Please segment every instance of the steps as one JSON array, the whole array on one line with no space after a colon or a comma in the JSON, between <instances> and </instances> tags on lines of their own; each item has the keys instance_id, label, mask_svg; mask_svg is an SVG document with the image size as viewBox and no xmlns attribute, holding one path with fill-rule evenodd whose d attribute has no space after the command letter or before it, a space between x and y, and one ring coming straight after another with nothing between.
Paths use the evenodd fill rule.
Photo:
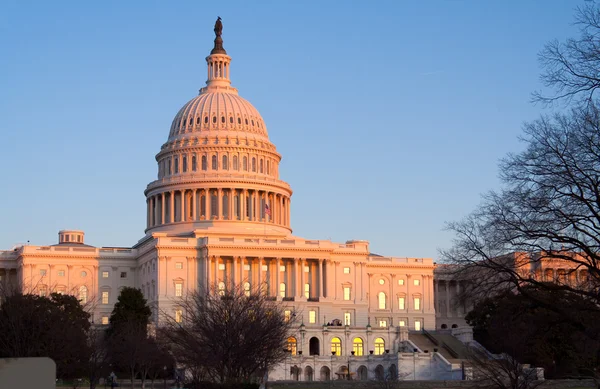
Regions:
<instances>
[{"instance_id":1,"label":"steps","mask_svg":"<svg viewBox=\"0 0 600 389\"><path fill-rule=\"evenodd\" d=\"M434 344L426 335L417 333L409 333L408 338L411 341L421 350L427 350L431 353L433 353L434 348L437 348L439 353L448 360L454 359L450 352L444 348L440 346ZM454 363L461 363L459 362L451 362Z\"/></svg>"}]
</instances>

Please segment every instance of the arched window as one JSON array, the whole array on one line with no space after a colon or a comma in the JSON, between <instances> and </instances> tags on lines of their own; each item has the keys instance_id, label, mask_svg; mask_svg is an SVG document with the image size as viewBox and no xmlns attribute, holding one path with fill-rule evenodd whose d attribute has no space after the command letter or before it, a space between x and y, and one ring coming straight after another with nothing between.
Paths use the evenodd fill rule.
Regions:
<instances>
[{"instance_id":1,"label":"arched window","mask_svg":"<svg viewBox=\"0 0 600 389\"><path fill-rule=\"evenodd\" d=\"M245 282L244 285L244 293L246 297L250 296L250 284L247 282Z\"/></svg>"},{"instance_id":2,"label":"arched window","mask_svg":"<svg viewBox=\"0 0 600 389\"><path fill-rule=\"evenodd\" d=\"M183 173L187 172L187 156L184 155L182 158L182 162L183 166L182 171Z\"/></svg>"},{"instance_id":3,"label":"arched window","mask_svg":"<svg viewBox=\"0 0 600 389\"><path fill-rule=\"evenodd\" d=\"M86 286L82 285L79 289L79 299L82 305L87 303L88 295L88 290Z\"/></svg>"},{"instance_id":4,"label":"arched window","mask_svg":"<svg viewBox=\"0 0 600 389\"><path fill-rule=\"evenodd\" d=\"M223 123L225 123L226 120L224 116L222 116L221 121Z\"/></svg>"},{"instance_id":5,"label":"arched window","mask_svg":"<svg viewBox=\"0 0 600 389\"><path fill-rule=\"evenodd\" d=\"M179 160L176 156L174 164L174 171L176 174L179 173Z\"/></svg>"},{"instance_id":6,"label":"arched window","mask_svg":"<svg viewBox=\"0 0 600 389\"><path fill-rule=\"evenodd\" d=\"M233 170L238 170L238 158L235 154L233 157Z\"/></svg>"},{"instance_id":7,"label":"arched window","mask_svg":"<svg viewBox=\"0 0 600 389\"><path fill-rule=\"evenodd\" d=\"M252 160L252 172L256 172L256 158L253 157Z\"/></svg>"},{"instance_id":8,"label":"arched window","mask_svg":"<svg viewBox=\"0 0 600 389\"><path fill-rule=\"evenodd\" d=\"M211 159L212 170L217 170L218 166L218 160L216 155L213 155Z\"/></svg>"},{"instance_id":9,"label":"arched window","mask_svg":"<svg viewBox=\"0 0 600 389\"><path fill-rule=\"evenodd\" d=\"M374 344L374 354L377 355L383 355L385 350L385 341L382 339L384 338L376 338Z\"/></svg>"},{"instance_id":10,"label":"arched window","mask_svg":"<svg viewBox=\"0 0 600 389\"><path fill-rule=\"evenodd\" d=\"M203 155L201 159L201 165L202 165L201 167L203 171L206 171L207 169L207 157Z\"/></svg>"},{"instance_id":11,"label":"arched window","mask_svg":"<svg viewBox=\"0 0 600 389\"><path fill-rule=\"evenodd\" d=\"M230 117L230 123L233 124L234 122L234 121L233 117Z\"/></svg>"},{"instance_id":12,"label":"arched window","mask_svg":"<svg viewBox=\"0 0 600 389\"><path fill-rule=\"evenodd\" d=\"M228 170L228 158L225 154L222 158L222 169L224 170Z\"/></svg>"},{"instance_id":13,"label":"arched window","mask_svg":"<svg viewBox=\"0 0 600 389\"><path fill-rule=\"evenodd\" d=\"M244 171L248 171L248 165L247 158L248 157L244 156L242 162L242 170Z\"/></svg>"},{"instance_id":14,"label":"arched window","mask_svg":"<svg viewBox=\"0 0 600 389\"><path fill-rule=\"evenodd\" d=\"M197 169L197 160L196 155L193 155L192 158L192 171L196 171Z\"/></svg>"},{"instance_id":15,"label":"arched window","mask_svg":"<svg viewBox=\"0 0 600 389\"><path fill-rule=\"evenodd\" d=\"M293 337L289 337L287 340L287 350L289 350L292 356L297 354L297 342L295 338Z\"/></svg>"},{"instance_id":16,"label":"arched window","mask_svg":"<svg viewBox=\"0 0 600 389\"><path fill-rule=\"evenodd\" d=\"M362 356L363 354L363 340L360 338L354 338L353 343L353 347L354 355L357 356Z\"/></svg>"},{"instance_id":17,"label":"arched window","mask_svg":"<svg viewBox=\"0 0 600 389\"><path fill-rule=\"evenodd\" d=\"M207 124L209 120L208 116L205 116L204 120L205 121L203 122Z\"/></svg>"},{"instance_id":18,"label":"arched window","mask_svg":"<svg viewBox=\"0 0 600 389\"><path fill-rule=\"evenodd\" d=\"M172 173L172 163L171 159L168 159L168 174L171 175Z\"/></svg>"},{"instance_id":19,"label":"arched window","mask_svg":"<svg viewBox=\"0 0 600 389\"><path fill-rule=\"evenodd\" d=\"M284 283L280 283L279 288L280 297L285 298L286 296L286 284Z\"/></svg>"},{"instance_id":20,"label":"arched window","mask_svg":"<svg viewBox=\"0 0 600 389\"><path fill-rule=\"evenodd\" d=\"M334 337L331 341L331 349L332 355L341 356L342 354L342 346L340 338L336 337ZM335 353L335 354L332 353L336 352Z\"/></svg>"},{"instance_id":21,"label":"arched window","mask_svg":"<svg viewBox=\"0 0 600 389\"><path fill-rule=\"evenodd\" d=\"M379 292L378 297L378 305L379 309L386 309L386 294L383 292Z\"/></svg>"},{"instance_id":22,"label":"arched window","mask_svg":"<svg viewBox=\"0 0 600 389\"><path fill-rule=\"evenodd\" d=\"M268 159L266 162L266 174L270 174L270 162Z\"/></svg>"},{"instance_id":23,"label":"arched window","mask_svg":"<svg viewBox=\"0 0 600 389\"><path fill-rule=\"evenodd\" d=\"M239 125L240 123L241 125L241 118L238 117L237 121Z\"/></svg>"},{"instance_id":24,"label":"arched window","mask_svg":"<svg viewBox=\"0 0 600 389\"><path fill-rule=\"evenodd\" d=\"M262 173L263 173L263 162L262 158L259 162L259 172Z\"/></svg>"},{"instance_id":25,"label":"arched window","mask_svg":"<svg viewBox=\"0 0 600 389\"><path fill-rule=\"evenodd\" d=\"M197 117L196 124L200 124L200 117Z\"/></svg>"},{"instance_id":26,"label":"arched window","mask_svg":"<svg viewBox=\"0 0 600 389\"><path fill-rule=\"evenodd\" d=\"M221 296L225 295L225 283L223 282L219 282L218 287L218 292Z\"/></svg>"}]
</instances>

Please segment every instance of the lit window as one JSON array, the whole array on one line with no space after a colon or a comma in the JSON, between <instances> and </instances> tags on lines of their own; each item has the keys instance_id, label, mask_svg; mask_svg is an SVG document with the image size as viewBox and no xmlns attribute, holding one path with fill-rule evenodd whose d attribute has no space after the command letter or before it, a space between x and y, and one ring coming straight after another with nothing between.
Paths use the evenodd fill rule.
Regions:
<instances>
[{"instance_id":1,"label":"lit window","mask_svg":"<svg viewBox=\"0 0 600 389\"><path fill-rule=\"evenodd\" d=\"M176 262L175 267L177 269L183 269L183 263L181 262Z\"/></svg>"},{"instance_id":2,"label":"lit window","mask_svg":"<svg viewBox=\"0 0 600 389\"><path fill-rule=\"evenodd\" d=\"M218 291L219 295L224 296L225 294L225 283L223 282L219 282L218 287Z\"/></svg>"},{"instance_id":3,"label":"lit window","mask_svg":"<svg viewBox=\"0 0 600 389\"><path fill-rule=\"evenodd\" d=\"M249 271L250 269L250 265L249 264L245 264L244 266L244 270L245 270Z\"/></svg>"},{"instance_id":4,"label":"lit window","mask_svg":"<svg viewBox=\"0 0 600 389\"><path fill-rule=\"evenodd\" d=\"M108 325L109 323L109 317L107 316L103 316L102 319L102 325Z\"/></svg>"},{"instance_id":5,"label":"lit window","mask_svg":"<svg viewBox=\"0 0 600 389\"><path fill-rule=\"evenodd\" d=\"M345 287L343 288L344 296L344 300L349 301L351 298L351 288L349 287Z\"/></svg>"},{"instance_id":6,"label":"lit window","mask_svg":"<svg viewBox=\"0 0 600 389\"><path fill-rule=\"evenodd\" d=\"M420 331L421 329L421 322L420 320L416 320L415 323L415 329L416 331Z\"/></svg>"},{"instance_id":7,"label":"lit window","mask_svg":"<svg viewBox=\"0 0 600 389\"><path fill-rule=\"evenodd\" d=\"M280 295L280 297L285 298L286 296L286 284L284 283L280 283L279 289Z\"/></svg>"},{"instance_id":8,"label":"lit window","mask_svg":"<svg viewBox=\"0 0 600 389\"><path fill-rule=\"evenodd\" d=\"M386 295L384 292L380 292L378 295L378 303L379 309L386 309Z\"/></svg>"},{"instance_id":9,"label":"lit window","mask_svg":"<svg viewBox=\"0 0 600 389\"><path fill-rule=\"evenodd\" d=\"M47 286L43 285L39 287L39 295L42 296L46 296L47 292Z\"/></svg>"},{"instance_id":10,"label":"lit window","mask_svg":"<svg viewBox=\"0 0 600 389\"><path fill-rule=\"evenodd\" d=\"M398 281L398 285L403 285L405 284L405 280L403 279L399 279Z\"/></svg>"},{"instance_id":11,"label":"lit window","mask_svg":"<svg viewBox=\"0 0 600 389\"><path fill-rule=\"evenodd\" d=\"M357 356L362 356L364 352L363 351L363 340L360 338L354 338L353 343L353 347L354 355Z\"/></svg>"},{"instance_id":12,"label":"lit window","mask_svg":"<svg viewBox=\"0 0 600 389\"><path fill-rule=\"evenodd\" d=\"M183 319L183 310L179 309L178 308L175 312L175 320L177 323L181 323Z\"/></svg>"},{"instance_id":13,"label":"lit window","mask_svg":"<svg viewBox=\"0 0 600 389\"><path fill-rule=\"evenodd\" d=\"M120 278L127 278L127 272L121 272L120 274Z\"/></svg>"},{"instance_id":14,"label":"lit window","mask_svg":"<svg viewBox=\"0 0 600 389\"><path fill-rule=\"evenodd\" d=\"M57 289L56 293L60 295L64 295L66 292L66 288L63 286L59 286Z\"/></svg>"},{"instance_id":15,"label":"lit window","mask_svg":"<svg viewBox=\"0 0 600 389\"><path fill-rule=\"evenodd\" d=\"M291 311L289 310L285 310L284 313L284 320L286 321L290 321L291 317Z\"/></svg>"},{"instance_id":16,"label":"lit window","mask_svg":"<svg viewBox=\"0 0 600 389\"><path fill-rule=\"evenodd\" d=\"M399 326L402 327L406 326L406 324L405 320L400 320L399 322Z\"/></svg>"},{"instance_id":17,"label":"lit window","mask_svg":"<svg viewBox=\"0 0 600 389\"><path fill-rule=\"evenodd\" d=\"M403 297L399 297L398 302L398 307L400 310L404 310L405 308L405 298Z\"/></svg>"},{"instance_id":18,"label":"lit window","mask_svg":"<svg viewBox=\"0 0 600 389\"><path fill-rule=\"evenodd\" d=\"M415 297L414 300L414 309L416 310L420 310L420 299L419 297Z\"/></svg>"},{"instance_id":19,"label":"lit window","mask_svg":"<svg viewBox=\"0 0 600 389\"><path fill-rule=\"evenodd\" d=\"M310 284L306 283L304 286L304 293L306 299L310 298Z\"/></svg>"},{"instance_id":20,"label":"lit window","mask_svg":"<svg viewBox=\"0 0 600 389\"><path fill-rule=\"evenodd\" d=\"M268 265L262 265L262 268L261 266L262 271L268 271Z\"/></svg>"},{"instance_id":21,"label":"lit window","mask_svg":"<svg viewBox=\"0 0 600 389\"><path fill-rule=\"evenodd\" d=\"M250 296L250 284L247 282L245 282L244 285L244 293L246 297Z\"/></svg>"},{"instance_id":22,"label":"lit window","mask_svg":"<svg viewBox=\"0 0 600 389\"><path fill-rule=\"evenodd\" d=\"M340 338L336 337L334 337L331 341L331 349L332 355L342 356L342 347Z\"/></svg>"},{"instance_id":23,"label":"lit window","mask_svg":"<svg viewBox=\"0 0 600 389\"><path fill-rule=\"evenodd\" d=\"M221 270L225 270L225 264L222 263L218 265L218 269Z\"/></svg>"},{"instance_id":24,"label":"lit window","mask_svg":"<svg viewBox=\"0 0 600 389\"><path fill-rule=\"evenodd\" d=\"M379 327L385 328L386 326L387 328L387 321L385 320L380 320L379 323Z\"/></svg>"},{"instance_id":25,"label":"lit window","mask_svg":"<svg viewBox=\"0 0 600 389\"><path fill-rule=\"evenodd\" d=\"M419 286L420 284L420 280L418 279L414 279L414 280L413 282L415 286Z\"/></svg>"},{"instance_id":26,"label":"lit window","mask_svg":"<svg viewBox=\"0 0 600 389\"><path fill-rule=\"evenodd\" d=\"M79 299L82 304L86 304L87 302L87 297L88 291L87 287L82 285L79 289Z\"/></svg>"},{"instance_id":27,"label":"lit window","mask_svg":"<svg viewBox=\"0 0 600 389\"><path fill-rule=\"evenodd\" d=\"M376 338L374 343L375 345L374 349L375 347L374 354L377 355L383 355L385 351L385 341L381 338Z\"/></svg>"},{"instance_id":28,"label":"lit window","mask_svg":"<svg viewBox=\"0 0 600 389\"><path fill-rule=\"evenodd\" d=\"M65 275L65 271L63 270L59 270L58 272L58 276L60 277L64 277Z\"/></svg>"},{"instance_id":29,"label":"lit window","mask_svg":"<svg viewBox=\"0 0 600 389\"><path fill-rule=\"evenodd\" d=\"M344 274L350 274L350 267L344 267Z\"/></svg>"},{"instance_id":30,"label":"lit window","mask_svg":"<svg viewBox=\"0 0 600 389\"><path fill-rule=\"evenodd\" d=\"M176 283L175 286L175 296L178 297L182 297L183 284L181 283Z\"/></svg>"},{"instance_id":31,"label":"lit window","mask_svg":"<svg viewBox=\"0 0 600 389\"><path fill-rule=\"evenodd\" d=\"M346 325L350 326L351 324L351 313L347 312L345 312L344 315L344 325Z\"/></svg>"},{"instance_id":32,"label":"lit window","mask_svg":"<svg viewBox=\"0 0 600 389\"><path fill-rule=\"evenodd\" d=\"M102 274L102 278L108 278L109 276L109 272L107 271L103 271Z\"/></svg>"},{"instance_id":33,"label":"lit window","mask_svg":"<svg viewBox=\"0 0 600 389\"><path fill-rule=\"evenodd\" d=\"M379 282L380 285L384 285L385 284L385 280L384 279L380 279Z\"/></svg>"},{"instance_id":34,"label":"lit window","mask_svg":"<svg viewBox=\"0 0 600 389\"><path fill-rule=\"evenodd\" d=\"M315 324L316 322L316 312L315 310L311 310L310 312L309 310L309 323L311 324Z\"/></svg>"},{"instance_id":35,"label":"lit window","mask_svg":"<svg viewBox=\"0 0 600 389\"><path fill-rule=\"evenodd\" d=\"M103 291L102 294L102 304L109 304L109 292L107 291Z\"/></svg>"},{"instance_id":36,"label":"lit window","mask_svg":"<svg viewBox=\"0 0 600 389\"><path fill-rule=\"evenodd\" d=\"M280 268L280 272L285 272L286 270L284 265L281 265Z\"/></svg>"},{"instance_id":37,"label":"lit window","mask_svg":"<svg viewBox=\"0 0 600 389\"><path fill-rule=\"evenodd\" d=\"M305 273L309 273L310 271L310 270L309 266L304 266L304 271Z\"/></svg>"},{"instance_id":38,"label":"lit window","mask_svg":"<svg viewBox=\"0 0 600 389\"><path fill-rule=\"evenodd\" d=\"M293 337L289 337L287 340L287 350L291 352L289 353L292 355L296 355L297 353L297 342L295 338Z\"/></svg>"},{"instance_id":39,"label":"lit window","mask_svg":"<svg viewBox=\"0 0 600 389\"><path fill-rule=\"evenodd\" d=\"M47 272L47 270L45 269L40 269L40 276L46 276Z\"/></svg>"}]
</instances>

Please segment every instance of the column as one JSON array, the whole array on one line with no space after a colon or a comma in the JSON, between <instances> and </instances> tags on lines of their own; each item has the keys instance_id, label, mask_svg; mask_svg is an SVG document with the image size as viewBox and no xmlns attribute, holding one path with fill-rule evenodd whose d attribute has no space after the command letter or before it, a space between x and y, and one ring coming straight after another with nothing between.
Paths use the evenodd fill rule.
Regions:
<instances>
[{"instance_id":1,"label":"column","mask_svg":"<svg viewBox=\"0 0 600 389\"><path fill-rule=\"evenodd\" d=\"M365 283L365 279L364 275L365 273L366 263L362 263L361 261L360 265L361 271L361 286L362 284L361 291L361 301L363 301L366 299L365 292L365 286L364 288Z\"/></svg>"},{"instance_id":2,"label":"column","mask_svg":"<svg viewBox=\"0 0 600 389\"><path fill-rule=\"evenodd\" d=\"M219 276L219 257L215 256L213 256L214 262L214 271L215 273L214 286L217 290L218 292Z\"/></svg>"},{"instance_id":3,"label":"column","mask_svg":"<svg viewBox=\"0 0 600 389\"><path fill-rule=\"evenodd\" d=\"M154 225L158 225L159 223L159 214L158 199L158 195L154 195L156 196L153 196L154 210Z\"/></svg>"},{"instance_id":4,"label":"column","mask_svg":"<svg viewBox=\"0 0 600 389\"><path fill-rule=\"evenodd\" d=\"M210 220L211 218L211 197L210 189L206 189L205 192L205 220Z\"/></svg>"},{"instance_id":5,"label":"column","mask_svg":"<svg viewBox=\"0 0 600 389\"><path fill-rule=\"evenodd\" d=\"M205 281L204 286L207 292L210 292L210 257L207 255L204 259L204 269Z\"/></svg>"},{"instance_id":6,"label":"column","mask_svg":"<svg viewBox=\"0 0 600 389\"><path fill-rule=\"evenodd\" d=\"M234 201L235 193L235 188L234 190L233 188L229 190L229 220L233 220L236 218L234 217L235 213Z\"/></svg>"},{"instance_id":7,"label":"column","mask_svg":"<svg viewBox=\"0 0 600 389\"><path fill-rule=\"evenodd\" d=\"M283 214L282 216L283 204L283 196L281 195L279 195L278 208L278 218L277 220L278 224L282 224Z\"/></svg>"},{"instance_id":8,"label":"column","mask_svg":"<svg viewBox=\"0 0 600 389\"><path fill-rule=\"evenodd\" d=\"M170 191L170 223L172 223L175 221L174 218L174 191Z\"/></svg>"},{"instance_id":9,"label":"column","mask_svg":"<svg viewBox=\"0 0 600 389\"><path fill-rule=\"evenodd\" d=\"M240 282L240 286L243 290L244 277L243 274L244 276L243 270L244 272L244 265L245 257L240 257L239 260L239 272Z\"/></svg>"},{"instance_id":10,"label":"column","mask_svg":"<svg viewBox=\"0 0 600 389\"><path fill-rule=\"evenodd\" d=\"M450 301L449 294L449 287L447 279L445 282L445 291L446 309L446 317L451 317Z\"/></svg>"},{"instance_id":11,"label":"column","mask_svg":"<svg viewBox=\"0 0 600 389\"><path fill-rule=\"evenodd\" d=\"M388 301L390 308L391 312L394 312L395 306L395 301L396 299L394 291L396 282L396 274L390 274L390 280L391 278L390 287L390 296ZM394 322L390 323L393 324L393 323Z\"/></svg>"},{"instance_id":12,"label":"column","mask_svg":"<svg viewBox=\"0 0 600 389\"><path fill-rule=\"evenodd\" d=\"M435 311L439 311L439 304L437 304L437 302L439 298L439 281L436 281L434 278L433 282L434 290L434 307Z\"/></svg>"},{"instance_id":13,"label":"column","mask_svg":"<svg viewBox=\"0 0 600 389\"><path fill-rule=\"evenodd\" d=\"M305 266L307 266L307 260L304 258L299 258L300 278L300 298L306 297L305 296L305 286L304 286L306 282L304 277L305 273ZM309 292L309 296L310 298L310 294Z\"/></svg>"},{"instance_id":14,"label":"column","mask_svg":"<svg viewBox=\"0 0 600 389\"><path fill-rule=\"evenodd\" d=\"M338 273L339 263L340 262L336 261L334 263L334 299L336 300L338 299L337 295L338 287L337 275Z\"/></svg>"},{"instance_id":15,"label":"column","mask_svg":"<svg viewBox=\"0 0 600 389\"><path fill-rule=\"evenodd\" d=\"M262 290L262 257L259 257L257 258L258 262L258 284L259 290Z\"/></svg>"},{"instance_id":16,"label":"column","mask_svg":"<svg viewBox=\"0 0 600 389\"><path fill-rule=\"evenodd\" d=\"M222 220L223 218L223 206L222 208L223 202L223 192L221 188L218 188L217 192L218 206L218 213L217 218L218 220Z\"/></svg>"},{"instance_id":17,"label":"column","mask_svg":"<svg viewBox=\"0 0 600 389\"><path fill-rule=\"evenodd\" d=\"M294 280L293 284L294 288L294 296L296 301L298 300L299 296L299 285L300 278L298 273L299 259L297 258L293 258L294 268Z\"/></svg>"},{"instance_id":18,"label":"column","mask_svg":"<svg viewBox=\"0 0 600 389\"><path fill-rule=\"evenodd\" d=\"M320 300L324 298L323 287L323 259L319 259L318 261L319 265L319 298Z\"/></svg>"},{"instance_id":19,"label":"column","mask_svg":"<svg viewBox=\"0 0 600 389\"><path fill-rule=\"evenodd\" d=\"M244 220L243 221L247 220L246 216L247 210L246 198L248 193L246 189L242 190L244 191L240 191L241 200L240 201L240 220Z\"/></svg>"},{"instance_id":20,"label":"column","mask_svg":"<svg viewBox=\"0 0 600 389\"><path fill-rule=\"evenodd\" d=\"M286 220L286 226L290 226L291 225L290 220L291 210L290 212L291 199L288 198L287 200L287 204L286 215L287 213Z\"/></svg>"},{"instance_id":21,"label":"column","mask_svg":"<svg viewBox=\"0 0 600 389\"><path fill-rule=\"evenodd\" d=\"M192 219L193 221L197 220L197 189L195 189L193 190L192 199Z\"/></svg>"},{"instance_id":22,"label":"column","mask_svg":"<svg viewBox=\"0 0 600 389\"><path fill-rule=\"evenodd\" d=\"M162 193L161 194L161 224L165 224L166 222L165 217L166 219L165 206L165 192L164 192Z\"/></svg>"},{"instance_id":23,"label":"column","mask_svg":"<svg viewBox=\"0 0 600 389\"><path fill-rule=\"evenodd\" d=\"M168 296L168 257L164 256L163 259L164 259L165 277L165 296ZM159 265L160 267L160 264Z\"/></svg>"},{"instance_id":24,"label":"column","mask_svg":"<svg viewBox=\"0 0 600 389\"><path fill-rule=\"evenodd\" d=\"M147 198L147 228L151 227L150 226L150 200L151 199Z\"/></svg>"},{"instance_id":25,"label":"column","mask_svg":"<svg viewBox=\"0 0 600 389\"><path fill-rule=\"evenodd\" d=\"M351 299L352 299L356 301L358 300L359 293L358 272L358 268L360 264L359 262L353 262L354 266L353 272L354 274L354 280L353 287L354 291L352 294ZM361 285L360 292L360 296L362 296L362 289L364 289L364 285Z\"/></svg>"},{"instance_id":26,"label":"column","mask_svg":"<svg viewBox=\"0 0 600 389\"><path fill-rule=\"evenodd\" d=\"M277 300L280 300L279 287L280 289L280 265L281 259L282 258L278 257L276 259L276 292Z\"/></svg>"},{"instance_id":27,"label":"column","mask_svg":"<svg viewBox=\"0 0 600 389\"><path fill-rule=\"evenodd\" d=\"M236 269L237 257L233 255L232 260L232 287L234 288L235 286L239 284L238 280L238 270L240 269Z\"/></svg>"}]
</instances>

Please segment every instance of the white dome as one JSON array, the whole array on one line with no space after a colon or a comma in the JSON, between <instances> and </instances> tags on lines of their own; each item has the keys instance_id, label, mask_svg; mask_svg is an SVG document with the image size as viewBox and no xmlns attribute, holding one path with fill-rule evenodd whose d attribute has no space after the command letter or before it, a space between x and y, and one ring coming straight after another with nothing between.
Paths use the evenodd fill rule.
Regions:
<instances>
[{"instance_id":1,"label":"white dome","mask_svg":"<svg viewBox=\"0 0 600 389\"><path fill-rule=\"evenodd\" d=\"M235 93L224 91L207 91L187 102L179 111L173 121L168 140L184 135L193 133L197 136L201 132L206 134L210 131L244 132L268 138L267 130L264 122L259 113L253 105Z\"/></svg>"}]
</instances>

